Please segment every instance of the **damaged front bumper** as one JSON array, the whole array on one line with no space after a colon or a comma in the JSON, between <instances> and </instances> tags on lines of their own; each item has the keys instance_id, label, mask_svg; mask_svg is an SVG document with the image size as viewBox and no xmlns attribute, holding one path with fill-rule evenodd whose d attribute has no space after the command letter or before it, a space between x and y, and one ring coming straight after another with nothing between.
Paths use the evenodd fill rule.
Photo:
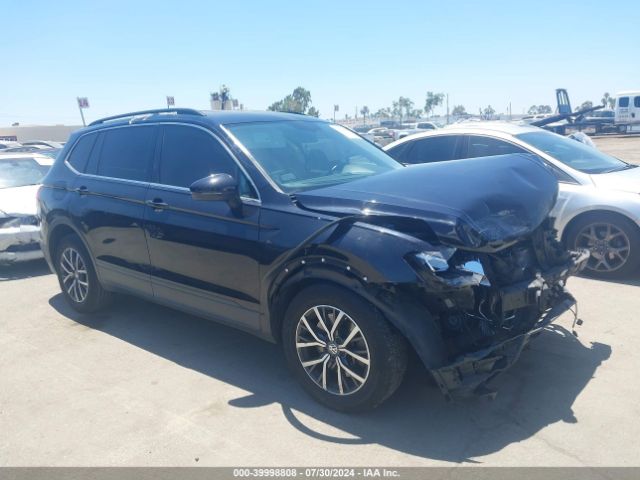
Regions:
<instances>
[{"instance_id":1,"label":"damaged front bumper","mask_svg":"<svg viewBox=\"0 0 640 480\"><path fill-rule=\"evenodd\" d=\"M496 395L487 387L487 383L499 374L507 369L517 361L522 351L532 338L538 334L561 315L576 305L576 301L566 290L549 305L545 298L549 286L563 282L570 276L583 269L589 257L589 251L576 252L570 262L564 265L555 267L538 276L535 280L510 286L502 290L503 301L511 307L519 308L530 304L548 305L539 321L528 331L473 352L464 353L445 366L430 370L440 389L447 399L457 399L476 395L492 397Z\"/></svg>"},{"instance_id":2,"label":"damaged front bumper","mask_svg":"<svg viewBox=\"0 0 640 480\"><path fill-rule=\"evenodd\" d=\"M8 265L17 262L32 260L42 258L43 254L40 245L40 226L36 225L20 225L20 226L5 228L0 228L0 265Z\"/></svg>"}]
</instances>

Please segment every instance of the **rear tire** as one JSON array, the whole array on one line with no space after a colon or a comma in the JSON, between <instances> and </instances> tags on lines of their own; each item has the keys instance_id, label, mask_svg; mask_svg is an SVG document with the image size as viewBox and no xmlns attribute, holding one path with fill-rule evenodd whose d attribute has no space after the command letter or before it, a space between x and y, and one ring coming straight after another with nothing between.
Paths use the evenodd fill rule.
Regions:
<instances>
[{"instance_id":1,"label":"rear tire","mask_svg":"<svg viewBox=\"0 0 640 480\"><path fill-rule=\"evenodd\" d=\"M590 214L584 216L571 225L566 235L566 243L569 248L587 248L593 252L583 273L587 275L598 278L607 279L615 279L624 278L637 273L640 267L640 230L637 225L627 218L618 214L601 212Z\"/></svg>"},{"instance_id":2,"label":"rear tire","mask_svg":"<svg viewBox=\"0 0 640 480\"><path fill-rule=\"evenodd\" d=\"M305 289L294 298L287 310L283 324L282 338L285 357L294 375L309 394L319 402L333 409L346 412L364 411L375 408L392 395L401 383L407 366L407 349L406 340L392 328L377 309L352 292L330 285L317 285Z\"/></svg>"},{"instance_id":3,"label":"rear tire","mask_svg":"<svg viewBox=\"0 0 640 480\"><path fill-rule=\"evenodd\" d=\"M76 235L68 235L61 239L57 247L54 259L54 264L62 292L69 305L77 311L83 313L89 313L97 311L105 307L110 303L112 294L104 289L98 280L92 260L86 248Z\"/></svg>"}]
</instances>

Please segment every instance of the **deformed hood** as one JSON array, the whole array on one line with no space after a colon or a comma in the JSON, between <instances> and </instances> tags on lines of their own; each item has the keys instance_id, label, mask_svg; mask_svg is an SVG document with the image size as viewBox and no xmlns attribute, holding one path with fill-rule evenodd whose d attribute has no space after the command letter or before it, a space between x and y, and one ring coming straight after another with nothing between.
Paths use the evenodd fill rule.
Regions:
<instances>
[{"instance_id":1,"label":"deformed hood","mask_svg":"<svg viewBox=\"0 0 640 480\"><path fill-rule=\"evenodd\" d=\"M539 157L523 154L512 154L499 156L416 165L338 185L297 193L295 197L302 208L340 215L386 215L407 217L424 221L443 244L480 250L495 250L530 233L538 227L549 214L557 198L558 186L556 178Z\"/></svg>"}]
</instances>

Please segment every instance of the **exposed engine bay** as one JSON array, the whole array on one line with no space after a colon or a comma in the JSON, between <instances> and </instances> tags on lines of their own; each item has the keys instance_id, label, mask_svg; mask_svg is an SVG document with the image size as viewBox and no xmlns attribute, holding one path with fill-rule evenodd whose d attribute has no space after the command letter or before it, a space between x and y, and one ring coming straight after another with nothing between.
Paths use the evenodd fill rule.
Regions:
<instances>
[{"instance_id":1,"label":"exposed engine bay","mask_svg":"<svg viewBox=\"0 0 640 480\"><path fill-rule=\"evenodd\" d=\"M484 253L463 250L442 249L439 257L436 252L417 255L424 263L423 277L427 286L425 295L429 311L436 315L453 368L434 373L443 392L449 397L457 389L456 394L481 393L477 388L489 379L484 374L470 382L469 379L487 367L487 359L493 360L487 373L490 377L512 364L531 335L575 305L575 300L565 289L566 278L582 269L589 256L587 251L569 252L556 238L556 233L552 226L552 219L548 219L527 238L496 252ZM517 352L509 362L506 353L495 353L513 339ZM464 381L469 381L469 388L459 388Z\"/></svg>"}]
</instances>

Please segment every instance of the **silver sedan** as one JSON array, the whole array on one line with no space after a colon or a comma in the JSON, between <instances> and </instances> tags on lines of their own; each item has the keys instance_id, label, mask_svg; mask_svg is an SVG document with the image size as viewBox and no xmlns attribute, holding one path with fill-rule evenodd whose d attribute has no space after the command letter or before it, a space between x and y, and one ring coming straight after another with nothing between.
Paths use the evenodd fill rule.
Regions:
<instances>
[{"instance_id":1,"label":"silver sedan","mask_svg":"<svg viewBox=\"0 0 640 480\"><path fill-rule=\"evenodd\" d=\"M387 145L384 150L403 164L412 164L519 153L535 154L542 158L554 172L559 182L559 198L551 214L556 220L555 225L566 246L587 248L592 252L586 272L602 278L618 278L637 273L640 263L640 168L608 155L592 147L568 138L534 127L495 122L458 124L444 129L413 135Z\"/></svg>"}]
</instances>

